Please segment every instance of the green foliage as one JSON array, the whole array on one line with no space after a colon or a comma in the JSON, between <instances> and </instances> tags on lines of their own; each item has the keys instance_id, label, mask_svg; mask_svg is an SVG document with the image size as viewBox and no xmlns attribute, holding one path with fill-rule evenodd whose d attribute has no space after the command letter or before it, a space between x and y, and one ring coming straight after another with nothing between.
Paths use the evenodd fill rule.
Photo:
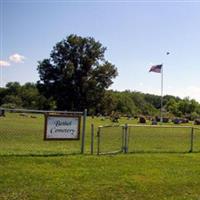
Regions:
<instances>
[{"instance_id":1,"label":"green foliage","mask_svg":"<svg viewBox=\"0 0 200 200\"><path fill-rule=\"evenodd\" d=\"M105 90L114 82L111 80L117 76L117 70L114 65L109 62L105 60L104 55L106 49L101 43L96 41L92 37L85 38L75 35L71 35L64 39L58 43L54 46L49 59L45 59L39 62L38 71L40 76L40 80L37 85L38 85L39 90L44 96L48 98L52 97L55 101L58 109L61 110L82 110L86 108L94 110L94 107L96 112L100 112L100 107L99 103L102 99L104 95Z\"/></svg>"},{"instance_id":2,"label":"green foliage","mask_svg":"<svg viewBox=\"0 0 200 200\"><path fill-rule=\"evenodd\" d=\"M137 92L126 91L122 92L110 90L106 90L96 95L95 91L90 90L85 96L87 99L84 105L88 108L89 115L103 114L104 115L111 115L111 113L116 112L123 116L135 116L142 115L155 117L160 115L160 96L148 94ZM36 84L32 83L25 83L23 86L16 82L11 82L6 85L6 88L0 88L0 103L1 107L10 108L21 108L38 109L53 110L58 109L57 104L58 103L52 95L49 95L49 97L45 97L38 89ZM200 104L196 101L192 99L187 98L181 99L177 97L167 95L163 97L164 112L163 116L172 118L175 117L180 117L187 118L190 120L198 119L200 116ZM62 98L62 92L58 94L58 98ZM69 110L71 110L75 107L69 107ZM98 96L98 100L96 99Z\"/></svg>"},{"instance_id":3,"label":"green foliage","mask_svg":"<svg viewBox=\"0 0 200 200\"><path fill-rule=\"evenodd\" d=\"M0 106L4 108L12 109L21 108L19 107L14 103L5 103Z\"/></svg>"},{"instance_id":4,"label":"green foliage","mask_svg":"<svg viewBox=\"0 0 200 200\"><path fill-rule=\"evenodd\" d=\"M53 99L51 98L47 99L47 98L40 94L36 86L36 84L32 83L26 83L23 85L21 85L17 82L10 82L6 84L6 88L0 88L0 98L1 96L0 102L1 106L5 108L20 108L39 109L55 109L55 103Z\"/></svg>"},{"instance_id":5,"label":"green foliage","mask_svg":"<svg viewBox=\"0 0 200 200\"><path fill-rule=\"evenodd\" d=\"M160 115L160 96L148 94L133 91L125 91L121 92L117 91L109 90L102 91L102 93L95 93L95 91L89 90L85 96L84 107L89 109L88 110L89 115L103 114L104 115L111 115L111 113L116 112L123 116L135 116L142 115L155 117ZM7 108L21 108L38 109L53 110L58 109L57 105L58 103L55 98L55 97L49 94L49 97L43 95L38 89L36 84L32 83L25 83L23 86L16 82L11 82L6 85L6 88L0 88L0 106ZM187 118L190 120L198 119L200 116L200 104L196 101L192 99L186 98L182 99L172 96L168 95L163 97L164 112L163 116L172 118L175 117L180 117ZM79 104L76 99L73 103ZM61 98L63 96L58 94L58 98ZM69 107L69 110L71 110L75 107ZM83 84L87 85L87 81Z\"/></svg>"},{"instance_id":6,"label":"green foliage","mask_svg":"<svg viewBox=\"0 0 200 200\"><path fill-rule=\"evenodd\" d=\"M104 98L102 103L104 112L107 111L108 114L112 113L112 111L116 111L124 115L133 116L142 114L143 115L156 115L157 113L157 109L145 99L145 94L143 94L139 92L133 92L127 91L121 92L115 91L109 90L111 91L107 91Z\"/></svg>"},{"instance_id":7,"label":"green foliage","mask_svg":"<svg viewBox=\"0 0 200 200\"><path fill-rule=\"evenodd\" d=\"M191 117L191 121L192 120L198 119L200 116L197 112L192 112L191 115L190 119Z\"/></svg>"},{"instance_id":8,"label":"green foliage","mask_svg":"<svg viewBox=\"0 0 200 200\"><path fill-rule=\"evenodd\" d=\"M168 111L176 116L180 117L181 115L181 114L178 108L178 102L174 99L169 99L168 103L167 101L166 104L166 108Z\"/></svg>"},{"instance_id":9,"label":"green foliage","mask_svg":"<svg viewBox=\"0 0 200 200\"><path fill-rule=\"evenodd\" d=\"M101 113L105 115L110 115L112 112L116 110L117 104L117 100L118 100L116 96L112 94L114 93L111 91L106 91L104 95L104 97L101 102Z\"/></svg>"},{"instance_id":10,"label":"green foliage","mask_svg":"<svg viewBox=\"0 0 200 200\"><path fill-rule=\"evenodd\" d=\"M160 96L150 94L146 94L145 96L144 94L144 98L146 101L147 102L157 109L160 109L161 105L161 100Z\"/></svg>"},{"instance_id":11,"label":"green foliage","mask_svg":"<svg viewBox=\"0 0 200 200\"><path fill-rule=\"evenodd\" d=\"M7 95L8 94L16 95L19 94L21 87L20 89L20 84L17 82L10 82L6 84L7 91Z\"/></svg>"},{"instance_id":12,"label":"green foliage","mask_svg":"<svg viewBox=\"0 0 200 200\"><path fill-rule=\"evenodd\" d=\"M3 98L2 103L5 104L15 104L15 107L22 107L22 100L19 96L15 95L7 95Z\"/></svg>"}]
</instances>

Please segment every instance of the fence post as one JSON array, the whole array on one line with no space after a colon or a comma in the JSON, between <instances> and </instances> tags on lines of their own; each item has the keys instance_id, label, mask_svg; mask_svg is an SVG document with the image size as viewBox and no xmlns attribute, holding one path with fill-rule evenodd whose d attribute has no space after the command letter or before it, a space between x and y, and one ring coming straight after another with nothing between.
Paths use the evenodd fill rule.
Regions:
<instances>
[{"instance_id":1,"label":"fence post","mask_svg":"<svg viewBox=\"0 0 200 200\"><path fill-rule=\"evenodd\" d=\"M93 154L94 144L94 124L91 124L91 154Z\"/></svg>"},{"instance_id":2,"label":"fence post","mask_svg":"<svg viewBox=\"0 0 200 200\"><path fill-rule=\"evenodd\" d=\"M121 151L124 152L125 146L125 141L124 143L125 137L125 126L122 126L122 144Z\"/></svg>"},{"instance_id":3,"label":"fence post","mask_svg":"<svg viewBox=\"0 0 200 200\"><path fill-rule=\"evenodd\" d=\"M191 131L191 138L190 142L191 142L190 144L190 148L189 152L193 152L193 148L194 136L194 128L192 126Z\"/></svg>"},{"instance_id":4,"label":"fence post","mask_svg":"<svg viewBox=\"0 0 200 200\"><path fill-rule=\"evenodd\" d=\"M128 126L126 123L124 128L125 130L125 146L124 147L125 153L128 153Z\"/></svg>"},{"instance_id":5,"label":"fence post","mask_svg":"<svg viewBox=\"0 0 200 200\"><path fill-rule=\"evenodd\" d=\"M86 124L87 110L86 108L83 113L83 122L82 131L82 135L81 150L81 154L84 154L85 140L85 136Z\"/></svg>"},{"instance_id":6,"label":"fence post","mask_svg":"<svg viewBox=\"0 0 200 200\"><path fill-rule=\"evenodd\" d=\"M97 136L97 155L101 154L100 153L100 127L98 127Z\"/></svg>"}]
</instances>

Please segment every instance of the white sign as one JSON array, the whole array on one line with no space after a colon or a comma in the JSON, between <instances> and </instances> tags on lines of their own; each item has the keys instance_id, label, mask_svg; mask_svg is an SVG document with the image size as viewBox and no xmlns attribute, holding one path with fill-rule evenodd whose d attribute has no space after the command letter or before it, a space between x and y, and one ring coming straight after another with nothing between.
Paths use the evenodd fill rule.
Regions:
<instances>
[{"instance_id":1,"label":"white sign","mask_svg":"<svg viewBox=\"0 0 200 200\"><path fill-rule=\"evenodd\" d=\"M60 115L48 115L47 117L46 115L45 130L45 139L79 139L80 127L80 117L72 117Z\"/></svg>"}]
</instances>

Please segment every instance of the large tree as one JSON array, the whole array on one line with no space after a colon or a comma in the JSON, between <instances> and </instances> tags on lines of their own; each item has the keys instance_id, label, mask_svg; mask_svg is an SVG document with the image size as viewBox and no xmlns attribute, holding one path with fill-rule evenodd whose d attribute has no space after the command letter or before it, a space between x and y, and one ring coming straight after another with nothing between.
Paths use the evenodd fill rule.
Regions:
<instances>
[{"instance_id":1,"label":"large tree","mask_svg":"<svg viewBox=\"0 0 200 200\"><path fill-rule=\"evenodd\" d=\"M100 42L94 40L94 38L88 37L86 38L75 35L70 35L60 42L59 42L54 46L49 59L45 59L39 62L38 71L40 76L40 80L37 84L40 91L47 98L53 97L57 104L57 109L66 110L82 110L85 108L90 108L94 111L94 107L97 113L100 106L100 102L104 94L105 90L113 83L111 80L117 76L117 70L114 65L109 62L105 59L104 55L106 48L102 46Z\"/></svg>"}]
</instances>

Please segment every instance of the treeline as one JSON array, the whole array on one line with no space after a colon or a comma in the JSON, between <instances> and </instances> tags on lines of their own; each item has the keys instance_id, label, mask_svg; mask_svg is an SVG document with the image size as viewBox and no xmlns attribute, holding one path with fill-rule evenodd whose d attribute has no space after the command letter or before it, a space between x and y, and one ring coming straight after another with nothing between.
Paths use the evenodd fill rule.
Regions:
<instances>
[{"instance_id":1,"label":"treeline","mask_svg":"<svg viewBox=\"0 0 200 200\"><path fill-rule=\"evenodd\" d=\"M157 95L150 94L146 94L139 92L125 91L123 92L113 91L109 90L111 91L107 91L103 100L102 105L104 113L112 113L113 111L132 116L144 115L145 116L160 116L161 102L161 97ZM200 117L200 104L193 99L189 99L189 97L182 99L181 98L169 95L163 96L163 108L162 110L164 117L183 117L192 120L196 119Z\"/></svg>"},{"instance_id":2,"label":"treeline","mask_svg":"<svg viewBox=\"0 0 200 200\"><path fill-rule=\"evenodd\" d=\"M118 91L106 90L102 99L96 100L93 105L85 105L90 115L95 115L99 114L104 115L110 115L114 113L117 113L121 115L132 116L144 115L145 116L155 116L160 115L160 96L133 91L126 91L120 92ZM0 88L0 103L1 107L6 108L19 108L34 109L55 110L58 108L56 100L51 97L47 98L40 93L35 83L28 83L21 85L17 82L8 82L5 88ZM181 99L181 98L169 95L163 96L163 110L164 116L169 117L184 117L188 118L192 120L200 117L200 104L196 101L192 99L187 98Z\"/></svg>"},{"instance_id":3,"label":"treeline","mask_svg":"<svg viewBox=\"0 0 200 200\"><path fill-rule=\"evenodd\" d=\"M20 85L20 83L16 82L10 82L8 83L7 83L5 88L0 88L0 103L1 107L5 108L9 108L13 109L17 108L36 109L41 109L52 110L56 109L55 101L51 98L48 99L39 93L39 91L37 88L36 84L32 83L25 83L24 85Z\"/></svg>"}]
</instances>

